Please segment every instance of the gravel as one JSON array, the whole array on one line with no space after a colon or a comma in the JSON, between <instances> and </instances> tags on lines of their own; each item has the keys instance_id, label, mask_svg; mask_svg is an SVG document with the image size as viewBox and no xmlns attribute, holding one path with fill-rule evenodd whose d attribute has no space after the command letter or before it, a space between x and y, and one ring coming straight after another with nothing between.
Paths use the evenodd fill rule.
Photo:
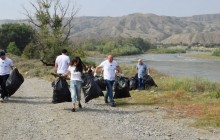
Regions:
<instances>
[{"instance_id":1,"label":"gravel","mask_svg":"<svg viewBox=\"0 0 220 140\"><path fill-rule=\"evenodd\" d=\"M88 140L99 140L103 139L108 140L181 140L220 140L220 129L209 129L207 130L190 127L194 120L189 118L179 119L166 117L167 113L165 108L154 106L135 106L137 105L111 107L110 105L104 103L103 97L92 100L85 104L82 98L82 109L77 108L75 112L71 112L71 103L69 102L54 104L51 103L52 99L53 90L51 86L51 82L35 78L28 78L24 82L17 92L11 97L7 103L0 103L0 136L2 140L71 140L75 139Z\"/></svg>"}]
</instances>

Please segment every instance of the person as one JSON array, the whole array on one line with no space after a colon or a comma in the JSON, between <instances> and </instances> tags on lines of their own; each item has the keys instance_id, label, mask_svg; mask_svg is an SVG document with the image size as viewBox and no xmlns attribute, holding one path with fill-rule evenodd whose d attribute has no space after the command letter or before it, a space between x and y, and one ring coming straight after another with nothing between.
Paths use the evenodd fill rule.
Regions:
<instances>
[{"instance_id":1,"label":"person","mask_svg":"<svg viewBox=\"0 0 220 140\"><path fill-rule=\"evenodd\" d=\"M6 82L10 74L10 72L13 68L13 62L10 58L6 57L6 55L5 51L1 50L0 53L0 85L2 89L1 97L0 101L3 102L8 99L9 96L6 88Z\"/></svg>"},{"instance_id":2,"label":"person","mask_svg":"<svg viewBox=\"0 0 220 140\"><path fill-rule=\"evenodd\" d=\"M67 56L67 51L68 50L64 49L62 50L62 54L58 56L57 57L55 61L55 72L56 74L60 74L61 75L66 73L70 63L70 59L68 55Z\"/></svg>"},{"instance_id":3,"label":"person","mask_svg":"<svg viewBox=\"0 0 220 140\"><path fill-rule=\"evenodd\" d=\"M116 61L112 59L114 58L113 57L112 55L108 55L106 60L104 60L101 64L96 67L94 72L94 76L98 75L97 74L98 69L102 68L103 72L103 76L106 84L107 90L106 95L105 93L104 99L105 103L108 103L108 98L109 96L111 106L114 107L116 106L115 102L113 98L113 86L115 79L116 76L115 71L117 70L122 73L122 71L120 67Z\"/></svg>"},{"instance_id":4,"label":"person","mask_svg":"<svg viewBox=\"0 0 220 140\"><path fill-rule=\"evenodd\" d=\"M140 90L144 89L144 85L143 80L144 75L148 74L149 75L150 75L149 71L149 67L144 63L143 63L142 59L138 59L138 64L136 66L138 77L138 89Z\"/></svg>"},{"instance_id":5,"label":"person","mask_svg":"<svg viewBox=\"0 0 220 140\"><path fill-rule=\"evenodd\" d=\"M78 101L78 104L79 108L82 108L81 101L80 103L81 97L81 90L82 80L81 75L82 77L83 70L85 67L85 66L82 62L80 58L81 57L75 57L71 62L69 67L68 68L67 72L62 76L65 76L66 77L70 75L70 88L72 103L73 104L72 108L72 112L75 112L76 110L76 101Z\"/></svg>"}]
</instances>

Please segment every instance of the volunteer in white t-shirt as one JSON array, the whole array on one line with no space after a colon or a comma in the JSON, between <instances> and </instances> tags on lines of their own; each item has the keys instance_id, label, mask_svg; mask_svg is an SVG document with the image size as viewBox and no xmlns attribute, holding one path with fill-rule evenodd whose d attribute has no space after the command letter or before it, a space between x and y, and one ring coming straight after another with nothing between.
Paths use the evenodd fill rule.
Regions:
<instances>
[{"instance_id":1,"label":"volunteer in white t-shirt","mask_svg":"<svg viewBox=\"0 0 220 140\"><path fill-rule=\"evenodd\" d=\"M7 91L6 88L6 81L8 78L12 69L13 69L13 62L10 58L6 57L6 55L4 51L0 51L0 85L2 89L1 97L0 101L3 102L5 102L3 101L9 97L7 96L9 96Z\"/></svg>"},{"instance_id":2,"label":"volunteer in white t-shirt","mask_svg":"<svg viewBox=\"0 0 220 140\"><path fill-rule=\"evenodd\" d=\"M111 106L113 107L117 106L116 105L113 98L113 86L115 79L116 74L115 71L120 71L118 72L122 73L121 69L117 62L114 59L113 61L113 57L112 55L108 55L107 60L103 61L100 65L97 66L94 72L94 76L95 76L98 69L101 68L102 68L103 72L104 79L106 84L107 90L106 95L105 93L104 99L105 103L108 103L108 98L109 96Z\"/></svg>"},{"instance_id":3,"label":"volunteer in white t-shirt","mask_svg":"<svg viewBox=\"0 0 220 140\"><path fill-rule=\"evenodd\" d=\"M58 56L57 57L55 61L55 73L60 74L65 74L66 73L69 66L70 60L69 56L67 56L67 51L68 50L64 49L62 50L62 54Z\"/></svg>"},{"instance_id":4,"label":"volunteer in white t-shirt","mask_svg":"<svg viewBox=\"0 0 220 140\"><path fill-rule=\"evenodd\" d=\"M66 76L70 75L70 89L72 101L73 106L72 107L72 112L75 112L76 107L75 105L78 100L78 104L79 108L82 108L82 106L80 102L81 98L81 92L82 78L81 78L83 71L83 69L85 66L82 62L80 58L79 57L75 57L71 62L71 63L68 69L66 74L63 75Z\"/></svg>"}]
</instances>

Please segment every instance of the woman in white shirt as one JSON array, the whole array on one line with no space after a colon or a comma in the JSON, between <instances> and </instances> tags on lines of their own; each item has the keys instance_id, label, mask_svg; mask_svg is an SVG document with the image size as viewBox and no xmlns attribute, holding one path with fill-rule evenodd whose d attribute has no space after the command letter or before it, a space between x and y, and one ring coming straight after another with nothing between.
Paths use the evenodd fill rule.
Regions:
<instances>
[{"instance_id":1,"label":"woman in white shirt","mask_svg":"<svg viewBox=\"0 0 220 140\"><path fill-rule=\"evenodd\" d=\"M82 108L82 106L80 102L81 98L81 88L82 80L81 75L82 77L83 67L86 65L84 65L79 57L75 57L71 62L71 63L68 69L66 74L63 76L67 76L70 75L70 89L73 106L72 107L72 112L75 112L76 106L77 105L75 105L78 100L78 107L81 108Z\"/></svg>"}]
</instances>

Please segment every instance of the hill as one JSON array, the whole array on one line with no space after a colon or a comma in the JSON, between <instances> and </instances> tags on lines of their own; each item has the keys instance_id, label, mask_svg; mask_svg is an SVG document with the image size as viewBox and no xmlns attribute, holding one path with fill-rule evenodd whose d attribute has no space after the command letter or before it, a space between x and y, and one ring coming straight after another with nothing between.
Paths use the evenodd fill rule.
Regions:
<instances>
[{"instance_id":1,"label":"hill","mask_svg":"<svg viewBox=\"0 0 220 140\"><path fill-rule=\"evenodd\" d=\"M168 44L172 43L173 44L177 44L181 43L188 44L198 43L205 44L220 44L220 14L197 15L189 17L183 17L161 16L153 14L145 14L135 13L129 15L118 17L75 17L75 18L72 24L75 25L71 32L71 39L75 40L82 39L94 39L92 38L99 39L109 37L119 37L117 36L126 37L139 37L150 40L150 41ZM16 22L27 22L25 20L21 21L22 20ZM7 21L7 23L16 21L10 20L12 21ZM4 21L0 21L0 24L4 23Z\"/></svg>"}]
</instances>

